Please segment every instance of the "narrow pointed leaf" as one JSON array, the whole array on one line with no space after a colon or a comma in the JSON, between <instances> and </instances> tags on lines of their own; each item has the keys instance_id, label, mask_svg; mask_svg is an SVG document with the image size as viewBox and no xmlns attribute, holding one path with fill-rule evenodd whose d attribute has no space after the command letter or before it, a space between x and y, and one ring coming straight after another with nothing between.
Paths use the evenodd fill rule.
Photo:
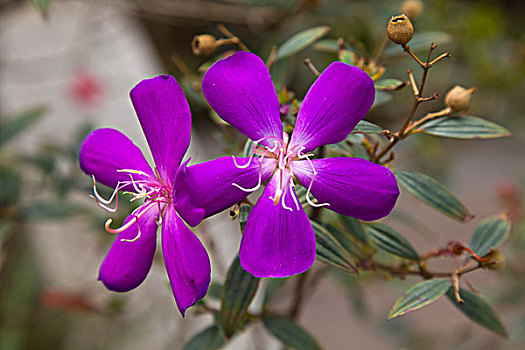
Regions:
<instances>
[{"instance_id":1,"label":"narrow pointed leaf","mask_svg":"<svg viewBox=\"0 0 525 350\"><path fill-rule=\"evenodd\" d=\"M395 230L387 225L379 223L370 223L365 226L372 241L377 247L383 250L399 257L415 261L419 261L420 257L408 240Z\"/></svg>"},{"instance_id":2,"label":"narrow pointed leaf","mask_svg":"<svg viewBox=\"0 0 525 350\"><path fill-rule=\"evenodd\" d=\"M225 341L224 335L220 328L216 325L212 325L197 334L188 342L184 348L184 350L215 350L221 348L222 345L224 345Z\"/></svg>"},{"instance_id":3,"label":"narrow pointed leaf","mask_svg":"<svg viewBox=\"0 0 525 350\"><path fill-rule=\"evenodd\" d=\"M17 115L8 119L5 121L0 121L0 147L6 143L15 137L21 132L39 120L43 116L45 109L43 106L38 106L23 111Z\"/></svg>"},{"instance_id":4,"label":"narrow pointed leaf","mask_svg":"<svg viewBox=\"0 0 525 350\"><path fill-rule=\"evenodd\" d=\"M407 313L421 308L437 300L447 292L451 285L450 281L446 279L433 279L431 280L423 281L409 288L395 303L388 316L389 320Z\"/></svg>"},{"instance_id":5,"label":"narrow pointed leaf","mask_svg":"<svg viewBox=\"0 0 525 350\"><path fill-rule=\"evenodd\" d=\"M418 173L396 170L394 173L400 185L404 187L407 191L420 200L426 203L437 210L452 218L462 222L468 222L474 217L458 199L445 187L432 178L426 175Z\"/></svg>"},{"instance_id":6,"label":"narrow pointed leaf","mask_svg":"<svg viewBox=\"0 0 525 350\"><path fill-rule=\"evenodd\" d=\"M495 248L503 242L504 242L507 237L510 230L510 222L504 218L498 217L494 217L483 221L481 225L477 227L471 239L469 246L472 250L480 256L484 256L490 252L490 247Z\"/></svg>"},{"instance_id":7,"label":"narrow pointed leaf","mask_svg":"<svg viewBox=\"0 0 525 350\"><path fill-rule=\"evenodd\" d=\"M350 272L355 272L357 271L353 263L352 255L350 253L340 241L335 237L333 233L321 225L313 221L311 221L313 227L316 235L316 257L317 259L335 267Z\"/></svg>"},{"instance_id":8,"label":"narrow pointed leaf","mask_svg":"<svg viewBox=\"0 0 525 350\"><path fill-rule=\"evenodd\" d=\"M248 216L250 212L253 207L250 205L241 205L239 211L239 221L240 223L241 233L243 233L247 222Z\"/></svg>"},{"instance_id":9,"label":"narrow pointed leaf","mask_svg":"<svg viewBox=\"0 0 525 350\"><path fill-rule=\"evenodd\" d=\"M348 50L342 50L338 52L338 58L340 61L350 65L355 65L355 60L356 56L352 51Z\"/></svg>"},{"instance_id":10,"label":"narrow pointed leaf","mask_svg":"<svg viewBox=\"0 0 525 350\"><path fill-rule=\"evenodd\" d=\"M346 232L347 232L353 237L359 241L365 244L369 242L369 237L362 224L358 219L342 215L338 216L340 222L344 227Z\"/></svg>"},{"instance_id":11,"label":"narrow pointed leaf","mask_svg":"<svg viewBox=\"0 0 525 350\"><path fill-rule=\"evenodd\" d=\"M373 123L363 120L361 120L355 127L352 132L353 133L377 134L379 134L383 132L383 128Z\"/></svg>"},{"instance_id":12,"label":"narrow pointed leaf","mask_svg":"<svg viewBox=\"0 0 525 350\"><path fill-rule=\"evenodd\" d=\"M277 51L275 59L278 60L292 55L304 49L325 35L330 31L330 27L326 26L320 26L311 28L301 32L295 35L281 45Z\"/></svg>"},{"instance_id":13,"label":"narrow pointed leaf","mask_svg":"<svg viewBox=\"0 0 525 350\"><path fill-rule=\"evenodd\" d=\"M428 134L444 137L464 139L477 139L498 138L512 135L510 131L505 128L490 121L478 117L470 116L452 116L450 117L444 117L435 119L423 124L421 127L422 131Z\"/></svg>"},{"instance_id":14,"label":"narrow pointed leaf","mask_svg":"<svg viewBox=\"0 0 525 350\"><path fill-rule=\"evenodd\" d=\"M228 270L222 293L222 304L218 315L219 325L226 336L229 337L235 333L243 324L246 317L248 308L256 293L259 283L259 279L247 272L241 267L239 257L236 257Z\"/></svg>"},{"instance_id":15,"label":"narrow pointed leaf","mask_svg":"<svg viewBox=\"0 0 525 350\"><path fill-rule=\"evenodd\" d=\"M374 103L373 102L372 108L374 108L378 106L388 102L391 100L392 100L392 96L388 93L384 91L376 91Z\"/></svg>"},{"instance_id":16,"label":"narrow pointed leaf","mask_svg":"<svg viewBox=\"0 0 525 350\"><path fill-rule=\"evenodd\" d=\"M268 304L274 297L287 280L286 278L269 278L265 280L267 282L265 286L263 304L264 305Z\"/></svg>"},{"instance_id":17,"label":"narrow pointed leaf","mask_svg":"<svg viewBox=\"0 0 525 350\"><path fill-rule=\"evenodd\" d=\"M262 319L265 328L285 345L291 348L299 350L318 350L320 347L311 335L298 325L292 320L284 317L276 316L264 316Z\"/></svg>"},{"instance_id":18,"label":"narrow pointed leaf","mask_svg":"<svg viewBox=\"0 0 525 350\"><path fill-rule=\"evenodd\" d=\"M340 46L337 39L322 39L315 43L313 47L315 50L330 53L336 53L340 50ZM359 51L353 47L351 47L348 43L344 43L343 46L344 49L347 50L354 52Z\"/></svg>"},{"instance_id":19,"label":"narrow pointed leaf","mask_svg":"<svg viewBox=\"0 0 525 350\"><path fill-rule=\"evenodd\" d=\"M400 80L391 78L386 78L388 79L382 79L375 82L375 89L380 90L395 90L400 88L404 86L405 84L406 83Z\"/></svg>"},{"instance_id":20,"label":"narrow pointed leaf","mask_svg":"<svg viewBox=\"0 0 525 350\"><path fill-rule=\"evenodd\" d=\"M500 320L498 316L487 302L481 297L464 289L460 289L459 293L464 302L461 304L457 303L454 293L453 286L447 291L447 296L452 303L471 320L485 328L503 337L508 337L508 334L503 324Z\"/></svg>"}]
</instances>

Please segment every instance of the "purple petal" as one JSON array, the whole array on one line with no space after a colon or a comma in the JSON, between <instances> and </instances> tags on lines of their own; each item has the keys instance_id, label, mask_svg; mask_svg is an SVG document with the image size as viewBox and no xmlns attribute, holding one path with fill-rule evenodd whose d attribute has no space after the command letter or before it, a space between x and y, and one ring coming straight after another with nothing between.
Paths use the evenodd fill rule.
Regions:
<instances>
[{"instance_id":1,"label":"purple petal","mask_svg":"<svg viewBox=\"0 0 525 350\"><path fill-rule=\"evenodd\" d=\"M259 175L261 175L261 183L266 181L271 175L275 167L275 159L264 158L260 164L260 158L254 158L247 168L237 168L232 157L222 157L210 161L186 167L187 162L181 165L177 174L173 192L174 204L181 217L191 226L196 226L203 219L222 211L241 201L250 194L233 185L233 182L246 189L250 189L256 187L259 181ZM236 163L242 166L248 163L249 158L236 158Z\"/></svg>"},{"instance_id":2,"label":"purple petal","mask_svg":"<svg viewBox=\"0 0 525 350\"><path fill-rule=\"evenodd\" d=\"M135 288L141 284L146 277L151 267L156 247L156 238L157 226L155 218L160 213L155 207L139 218L140 236L135 242L122 241L122 239L132 240L138 236L138 228L136 223L132 224L130 227L119 234L108 252L101 265L98 278L108 289L118 292L126 292ZM128 222L133 218L133 214L127 217L124 223Z\"/></svg>"},{"instance_id":3,"label":"purple petal","mask_svg":"<svg viewBox=\"0 0 525 350\"><path fill-rule=\"evenodd\" d=\"M315 259L316 251L315 234L307 216L301 205L297 208L289 192L285 197L285 203L292 211L285 209L280 201L276 206L270 197L274 198L281 176L277 172L269 182L263 194L259 199L249 215L245 229L242 237L239 255L242 267L256 277L284 277L303 272L310 268ZM285 175L284 177L285 183L289 177Z\"/></svg>"},{"instance_id":4,"label":"purple petal","mask_svg":"<svg viewBox=\"0 0 525 350\"><path fill-rule=\"evenodd\" d=\"M168 205L164 218L162 229L162 249L167 272L178 309L183 317L187 309L205 296L210 282L210 278L211 271L209 258L205 249L199 240L177 215L175 209L172 205Z\"/></svg>"},{"instance_id":5,"label":"purple petal","mask_svg":"<svg viewBox=\"0 0 525 350\"><path fill-rule=\"evenodd\" d=\"M327 68L323 72L310 88L300 107L294 131L292 135L290 145L300 145L305 147L305 151L310 151L321 145L337 143L343 141L362 118L366 115L373 103L375 94L374 84L371 78L359 68L340 62L334 62Z\"/></svg>"},{"instance_id":6,"label":"purple petal","mask_svg":"<svg viewBox=\"0 0 525 350\"><path fill-rule=\"evenodd\" d=\"M161 177L166 184L171 185L178 167L189 145L190 140L191 116L189 107L183 92L175 79L167 74L150 79L143 80L131 90L130 97L150 148Z\"/></svg>"},{"instance_id":7,"label":"purple petal","mask_svg":"<svg viewBox=\"0 0 525 350\"><path fill-rule=\"evenodd\" d=\"M79 153L79 163L81 168L86 174L95 176L96 181L115 189L118 181L130 181L129 173L125 172L117 172L117 170L128 169L132 169L141 171L153 178L155 177L150 167L144 157L140 149L128 138L120 132L114 129L106 128L95 130L88 135L81 145ZM138 175L133 174L135 180L148 179L146 176ZM135 191L131 185L124 188L124 190Z\"/></svg>"},{"instance_id":8,"label":"purple petal","mask_svg":"<svg viewBox=\"0 0 525 350\"><path fill-rule=\"evenodd\" d=\"M283 130L279 110L279 101L268 70L263 61L257 55L244 51L240 51L226 58L218 61L209 68L203 78L202 87L203 92L208 102L218 115L247 137L255 141L268 136L274 136L282 140ZM267 140L262 143L273 147L273 141Z\"/></svg>"},{"instance_id":9,"label":"purple petal","mask_svg":"<svg viewBox=\"0 0 525 350\"><path fill-rule=\"evenodd\" d=\"M340 214L354 217L364 220L376 220L388 215L395 205L399 192L395 177L389 169L366 160L358 158L345 158L341 157L312 160L313 166L317 173L310 191L320 203L329 203L330 205L326 207ZM304 187L309 187L313 174L311 167L307 161L294 161L294 173Z\"/></svg>"}]
</instances>

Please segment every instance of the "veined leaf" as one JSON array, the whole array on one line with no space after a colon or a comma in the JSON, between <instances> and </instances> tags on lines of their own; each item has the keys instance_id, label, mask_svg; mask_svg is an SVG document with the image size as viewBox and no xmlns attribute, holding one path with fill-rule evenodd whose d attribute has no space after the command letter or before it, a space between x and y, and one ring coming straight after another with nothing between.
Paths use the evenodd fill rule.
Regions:
<instances>
[{"instance_id":1,"label":"veined leaf","mask_svg":"<svg viewBox=\"0 0 525 350\"><path fill-rule=\"evenodd\" d=\"M221 308L218 315L219 325L226 336L229 337L235 333L243 324L247 314L247 310L257 290L259 283L259 279L250 274L241 267L238 255L232 263L228 271L224 285L221 299L222 303Z\"/></svg>"},{"instance_id":2,"label":"veined leaf","mask_svg":"<svg viewBox=\"0 0 525 350\"><path fill-rule=\"evenodd\" d=\"M350 65L355 65L355 58L356 56L352 51L348 50L341 50L338 54L338 59L343 62Z\"/></svg>"},{"instance_id":3,"label":"veined leaf","mask_svg":"<svg viewBox=\"0 0 525 350\"><path fill-rule=\"evenodd\" d=\"M253 206L244 204L240 206L239 213L239 219L241 231L241 233L244 232L245 227L247 222L248 216Z\"/></svg>"},{"instance_id":4,"label":"veined leaf","mask_svg":"<svg viewBox=\"0 0 525 350\"><path fill-rule=\"evenodd\" d=\"M358 219L342 215L338 215L339 221L344 227L347 232L352 236L362 243L368 244L369 238L361 223Z\"/></svg>"},{"instance_id":5,"label":"veined leaf","mask_svg":"<svg viewBox=\"0 0 525 350\"><path fill-rule=\"evenodd\" d=\"M263 324L268 331L277 338L285 345L294 349L301 350L319 350L320 347L311 335L298 325L292 320L284 317L276 316L264 316L262 319Z\"/></svg>"},{"instance_id":6,"label":"veined leaf","mask_svg":"<svg viewBox=\"0 0 525 350\"><path fill-rule=\"evenodd\" d=\"M452 36L446 32L434 31L423 31L415 33L412 39L408 44L408 45L412 51L419 51L424 50L428 51L432 42L436 44L443 44L452 41ZM385 54L390 55L395 55L403 53L403 48L398 45L394 45L389 47L385 50Z\"/></svg>"},{"instance_id":7,"label":"veined leaf","mask_svg":"<svg viewBox=\"0 0 525 350\"><path fill-rule=\"evenodd\" d=\"M512 135L510 131L505 128L490 121L478 117L470 116L451 116L447 117L443 117L432 120L423 124L421 128L425 133L437 136L464 139L477 139L498 138Z\"/></svg>"},{"instance_id":8,"label":"veined leaf","mask_svg":"<svg viewBox=\"0 0 525 350\"><path fill-rule=\"evenodd\" d=\"M391 100L392 100L392 96L388 93L383 91L376 91L375 94L375 98L372 108L374 108L378 106L388 102Z\"/></svg>"},{"instance_id":9,"label":"veined leaf","mask_svg":"<svg viewBox=\"0 0 525 350\"><path fill-rule=\"evenodd\" d=\"M322 39L315 43L313 47L315 50L330 53L336 53L339 51L339 47L338 40L336 39ZM356 52L357 50L346 43L344 43L344 49L349 51Z\"/></svg>"},{"instance_id":10,"label":"veined leaf","mask_svg":"<svg viewBox=\"0 0 525 350\"><path fill-rule=\"evenodd\" d=\"M311 221L316 237L316 258L321 261L338 268L350 272L356 272L357 270L353 264L353 260L349 250L345 248L345 245L336 238L332 232L316 222Z\"/></svg>"},{"instance_id":11,"label":"veined leaf","mask_svg":"<svg viewBox=\"0 0 525 350\"><path fill-rule=\"evenodd\" d=\"M45 111L45 107L41 106L37 106L23 111L17 115L6 120L7 121L0 122L0 147L6 143L30 126L39 120L43 115Z\"/></svg>"},{"instance_id":12,"label":"veined leaf","mask_svg":"<svg viewBox=\"0 0 525 350\"><path fill-rule=\"evenodd\" d=\"M379 134L383 132L383 128L373 123L363 120L361 120L354 128L352 132L353 133L358 133L375 134Z\"/></svg>"},{"instance_id":13,"label":"veined leaf","mask_svg":"<svg viewBox=\"0 0 525 350\"><path fill-rule=\"evenodd\" d=\"M330 27L326 26L320 26L308 29L297 34L292 37L280 46L277 51L275 58L277 60L290 56L304 49L325 35L330 31Z\"/></svg>"},{"instance_id":14,"label":"veined leaf","mask_svg":"<svg viewBox=\"0 0 525 350\"><path fill-rule=\"evenodd\" d=\"M382 90L395 90L405 85L405 82L404 82L400 80L391 78L386 78L388 79L382 79L375 82L375 89Z\"/></svg>"},{"instance_id":15,"label":"veined leaf","mask_svg":"<svg viewBox=\"0 0 525 350\"><path fill-rule=\"evenodd\" d=\"M287 280L286 278L269 278L265 279L266 283L264 293L263 305L265 305L269 303L274 297Z\"/></svg>"},{"instance_id":16,"label":"veined leaf","mask_svg":"<svg viewBox=\"0 0 525 350\"><path fill-rule=\"evenodd\" d=\"M431 280L423 281L409 288L395 303L388 316L388 320L400 316L423 307L437 300L447 292L451 285L451 282L447 279L433 279Z\"/></svg>"},{"instance_id":17,"label":"veined leaf","mask_svg":"<svg viewBox=\"0 0 525 350\"><path fill-rule=\"evenodd\" d=\"M402 185L407 191L420 200L448 216L462 222L468 222L474 217L458 199L445 187L432 178L426 175L418 173L396 170L394 173L400 185Z\"/></svg>"},{"instance_id":18,"label":"veined leaf","mask_svg":"<svg viewBox=\"0 0 525 350\"><path fill-rule=\"evenodd\" d=\"M395 230L387 225L379 223L370 223L365 226L369 235L376 246L381 249L399 257L415 261L419 261L420 259L419 255L415 250L408 240Z\"/></svg>"},{"instance_id":19,"label":"veined leaf","mask_svg":"<svg viewBox=\"0 0 525 350\"><path fill-rule=\"evenodd\" d=\"M213 325L196 334L185 346L183 350L215 350L220 348L225 342L224 335L220 329L217 325Z\"/></svg>"},{"instance_id":20,"label":"veined leaf","mask_svg":"<svg viewBox=\"0 0 525 350\"><path fill-rule=\"evenodd\" d=\"M457 303L454 292L453 286L447 291L447 296L454 305L469 318L476 323L497 334L504 337L508 337L508 334L504 326L495 312L485 300L479 296L464 289L460 289L459 293L464 302L461 304Z\"/></svg>"},{"instance_id":21,"label":"veined leaf","mask_svg":"<svg viewBox=\"0 0 525 350\"><path fill-rule=\"evenodd\" d=\"M494 217L483 221L481 225L477 227L471 239L469 246L474 252L480 256L483 256L489 253L491 247L495 248L503 242L504 242L507 237L510 230L510 222L507 220L500 217Z\"/></svg>"}]
</instances>

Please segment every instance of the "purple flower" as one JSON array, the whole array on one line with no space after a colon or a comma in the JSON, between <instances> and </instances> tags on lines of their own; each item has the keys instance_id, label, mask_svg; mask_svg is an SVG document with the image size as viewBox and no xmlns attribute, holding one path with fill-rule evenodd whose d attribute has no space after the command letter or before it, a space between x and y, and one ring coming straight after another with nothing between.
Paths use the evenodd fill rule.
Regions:
<instances>
[{"instance_id":1,"label":"purple flower","mask_svg":"<svg viewBox=\"0 0 525 350\"><path fill-rule=\"evenodd\" d=\"M162 225L161 236L164 261L177 306L183 316L186 309L205 296L210 280L210 262L205 249L199 240L180 218L175 210L172 191L177 170L190 142L191 116L188 104L180 87L173 77L165 75L142 81L131 90L130 96L157 167L152 170L140 150L132 141L119 131L107 128L94 130L82 143L79 156L81 169L94 178L94 197L101 206L113 212L117 209L109 207L114 198L118 204L117 191L123 190L133 194L133 200L144 200L143 204L132 212L118 229L111 228L111 218L105 224L107 232L119 234L100 266L99 279L108 289L119 292L127 292L141 284L150 270L156 248L157 226ZM110 199L106 200L97 193L96 181L115 189Z\"/></svg>"},{"instance_id":2,"label":"purple flower","mask_svg":"<svg viewBox=\"0 0 525 350\"><path fill-rule=\"evenodd\" d=\"M196 225L205 217L215 214L240 201L269 179L268 184L249 215L240 246L240 257L243 268L257 277L283 277L307 271L314 262L316 251L315 233L295 193L294 187L299 183L307 188L306 198L313 207L323 206L341 214L365 220L375 220L390 214L399 193L395 177L387 168L359 158L339 158L311 159L311 153L316 147L343 141L358 122L364 117L374 101L374 83L361 69L339 62L332 63L313 84L302 103L294 130L290 138L284 133L279 114L279 102L269 73L263 61L256 55L246 52L239 52L215 63L204 76L202 87L206 98L212 108L226 121L257 144L253 152L261 157L238 158L224 157L188 167L184 164L179 170L175 190L179 212L189 225ZM312 202L311 195L315 196L319 203Z\"/></svg>"}]
</instances>

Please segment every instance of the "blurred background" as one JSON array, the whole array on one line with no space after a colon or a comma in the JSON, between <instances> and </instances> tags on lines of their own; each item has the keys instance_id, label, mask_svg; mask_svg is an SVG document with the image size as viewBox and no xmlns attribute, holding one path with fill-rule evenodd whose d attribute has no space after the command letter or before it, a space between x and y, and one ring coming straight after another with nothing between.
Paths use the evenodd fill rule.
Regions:
<instances>
[{"instance_id":1,"label":"blurred background","mask_svg":"<svg viewBox=\"0 0 525 350\"><path fill-rule=\"evenodd\" d=\"M143 285L130 293L116 295L97 282L98 267L113 238L102 228L107 214L90 199L91 179L80 171L77 162L78 146L87 133L97 127L117 127L144 150L148 149L128 97L129 89L143 78L166 73L174 75L184 87L192 109L193 131L190 154L196 162L238 152L238 135L217 124L194 85L200 78L199 67L210 59L192 54L191 43L194 36L205 33L222 36L216 25L222 23L258 55L267 58L273 45L279 45L298 32L320 24L331 27L326 39L344 38L360 55L370 56L379 44L389 17L400 12L402 1L284 0L220 0L133 0L83 1L53 0L0 0L0 349L178 349L213 320L211 316L190 310L183 321L176 309L160 256ZM427 173L448 186L477 217L469 224L457 223L427 207L403 192L388 223L402 231L420 252L445 245L450 239L468 240L475 227L486 217L512 210L514 227L508 242L502 248L507 263L503 271L472 274L469 280L489 299L509 329L510 339L501 339L467 320L457 309L443 300L393 321L385 320L391 306L403 291L417 280L402 281L377 274L354 276L327 276L309 296L298 321L327 349L522 349L525 345L525 232L520 208L525 180L525 97L525 39L524 28L525 2L516 1L480 1L428 0L414 22L415 30L428 36L418 53L423 55L431 40L439 42L437 52L450 50L452 57L431 70L426 91L443 95L455 84L478 87L469 114L481 116L509 128L514 136L496 140L452 140L420 135L406 140L397 148L395 167ZM221 282L238 247L239 229L226 212L213 217L195 229L212 254L212 279ZM309 57L320 71L336 58L334 53L314 45L276 65L271 73L279 88L287 87L301 98L315 78L301 60ZM387 95L365 119L396 131L409 111L413 97L409 87ZM228 343L227 349L279 349L279 343L256 324ZM415 65L400 49L388 43L381 61L386 67L385 77L407 80L406 70ZM272 301L277 310L290 302L287 283ZM417 115L442 108L443 98L424 105ZM218 48L218 53L236 48L229 45ZM124 216L128 211L123 204L118 213ZM261 301L259 296L252 307L257 308Z\"/></svg>"}]
</instances>

